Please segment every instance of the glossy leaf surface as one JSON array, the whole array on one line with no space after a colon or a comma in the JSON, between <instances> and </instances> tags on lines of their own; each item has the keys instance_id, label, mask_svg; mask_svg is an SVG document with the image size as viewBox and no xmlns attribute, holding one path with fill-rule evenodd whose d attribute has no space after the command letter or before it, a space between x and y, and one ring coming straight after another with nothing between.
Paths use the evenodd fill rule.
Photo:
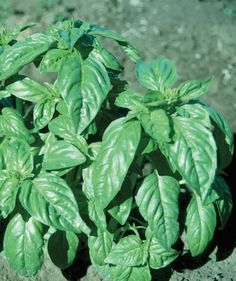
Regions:
<instances>
[{"instance_id":1,"label":"glossy leaf surface","mask_svg":"<svg viewBox=\"0 0 236 281\"><path fill-rule=\"evenodd\" d=\"M105 262L108 263L115 265L132 266L138 266L142 264L143 260L143 250L142 241L137 236L133 235L130 235L126 237L121 239L118 243L112 247L111 251L107 257L106 256Z\"/></svg>"},{"instance_id":2,"label":"glossy leaf surface","mask_svg":"<svg viewBox=\"0 0 236 281\"><path fill-rule=\"evenodd\" d=\"M181 117L174 117L174 129L176 134L176 138L173 144L166 144L167 151L172 162L178 171L191 189L199 195L204 201L211 188L211 185L214 179L217 164L216 149L216 145L211 131L206 128L200 123L193 119Z\"/></svg>"},{"instance_id":3,"label":"glossy leaf surface","mask_svg":"<svg viewBox=\"0 0 236 281\"><path fill-rule=\"evenodd\" d=\"M69 113L76 131L79 134L84 131L93 120L105 99L110 89L110 81L106 70L102 63L88 57L84 62L78 55L72 58L65 60L60 69L57 81L57 86L60 91L63 98L67 105Z\"/></svg>"},{"instance_id":4,"label":"glossy leaf surface","mask_svg":"<svg viewBox=\"0 0 236 281\"><path fill-rule=\"evenodd\" d=\"M57 176L52 174L45 173L31 181L25 181L21 189L20 198L21 203L24 208L34 217L38 220L47 225L55 228L59 230L77 232L78 234L81 230L89 234L89 230L85 223L82 220L80 216L77 203L75 198L71 190L64 180Z\"/></svg>"},{"instance_id":5,"label":"glossy leaf surface","mask_svg":"<svg viewBox=\"0 0 236 281\"><path fill-rule=\"evenodd\" d=\"M42 165L45 170L56 170L63 169L76 166L81 164L85 162L86 158L76 147L69 143L61 140L55 142L46 149L46 152L44 156L43 163Z\"/></svg>"},{"instance_id":6,"label":"glossy leaf surface","mask_svg":"<svg viewBox=\"0 0 236 281\"><path fill-rule=\"evenodd\" d=\"M55 42L53 37L45 35L46 34L37 33L23 39L19 41L11 47L6 48L0 57L0 80L3 80L15 74L20 70L27 64L32 62L36 58L43 53L50 49Z\"/></svg>"},{"instance_id":7,"label":"glossy leaf surface","mask_svg":"<svg viewBox=\"0 0 236 281\"><path fill-rule=\"evenodd\" d=\"M175 68L170 61L164 58L160 58L162 59L153 60L152 62L148 63L147 63L143 61L138 62L138 63L136 67L136 74L139 81L141 85L142 85L146 88L155 91L160 91L162 92L166 87L170 87L171 86L176 82L177 78L177 76Z\"/></svg>"},{"instance_id":8,"label":"glossy leaf surface","mask_svg":"<svg viewBox=\"0 0 236 281\"><path fill-rule=\"evenodd\" d=\"M179 183L173 178L168 176L159 176L156 170L153 173L145 178L135 198L141 214L148 222L150 227L163 248L169 249L176 241L178 237L179 228L178 219L179 210L178 209Z\"/></svg>"},{"instance_id":9,"label":"glossy leaf surface","mask_svg":"<svg viewBox=\"0 0 236 281\"><path fill-rule=\"evenodd\" d=\"M124 180L130 165L134 158L140 139L140 126L138 121L125 122L125 118L120 118L110 124L104 134L102 143L95 162L92 167L92 179L91 183L87 183L85 178L85 190L90 190L88 196L94 198L101 208L105 208L115 196L120 189Z\"/></svg>"},{"instance_id":10,"label":"glossy leaf surface","mask_svg":"<svg viewBox=\"0 0 236 281\"><path fill-rule=\"evenodd\" d=\"M7 227L4 237L4 254L13 269L18 273L23 276L28 277L32 277L39 270L42 265L43 261L43 232L41 223L31 218L26 222L19 213L12 218Z\"/></svg>"},{"instance_id":11,"label":"glossy leaf surface","mask_svg":"<svg viewBox=\"0 0 236 281\"><path fill-rule=\"evenodd\" d=\"M197 256L203 253L206 249L210 241L212 240L216 226L216 214L215 209L213 204L203 205L199 197L193 196L189 204L187 209L186 224L186 233L187 243L192 256Z\"/></svg>"},{"instance_id":12,"label":"glossy leaf surface","mask_svg":"<svg viewBox=\"0 0 236 281\"><path fill-rule=\"evenodd\" d=\"M96 236L90 236L88 240L89 251L90 253L90 257L93 263L97 265L102 265L106 264L103 262L110 252L113 244L113 235L107 231L103 232L102 231L98 231L98 235Z\"/></svg>"}]
</instances>

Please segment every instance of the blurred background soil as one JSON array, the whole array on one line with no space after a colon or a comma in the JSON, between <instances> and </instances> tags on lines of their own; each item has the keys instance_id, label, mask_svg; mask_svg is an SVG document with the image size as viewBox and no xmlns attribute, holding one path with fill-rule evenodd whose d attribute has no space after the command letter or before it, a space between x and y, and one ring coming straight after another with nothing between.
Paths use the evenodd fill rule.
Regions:
<instances>
[{"instance_id":1,"label":"blurred background soil","mask_svg":"<svg viewBox=\"0 0 236 281\"><path fill-rule=\"evenodd\" d=\"M79 18L93 23L97 23L119 32L140 49L145 59L149 60L163 56L172 60L177 65L180 81L188 79L203 79L211 76L215 77L208 94L203 100L218 110L228 119L235 133L236 130L236 0L99 0L20 0L0 0L0 22L9 28L18 25L35 21L37 25L32 31L41 30L49 24L65 18ZM215 251L211 254L209 260L185 267L182 272L173 272L168 269L160 272L157 278L158 281L216 281L220 280L227 281L236 281L236 250L232 251L235 244L236 237L231 237L233 246L229 250L220 249L225 253L218 254L218 262ZM66 281L62 273L52 265L47 259L44 266L36 277L35 281ZM131 82L136 83L132 65L121 52L119 47L107 40L106 45L113 50L115 47L115 53L122 54L122 62L127 68L124 76ZM4 260L0 255L0 281L10 281L27 280L17 277L9 268ZM87 281L96 281L101 280L91 266L86 277L80 280ZM219 235L220 239L228 239L223 235ZM232 224L227 231L231 231ZM196 268L193 272L190 268ZM34 78L36 74L32 72Z\"/></svg>"}]
</instances>

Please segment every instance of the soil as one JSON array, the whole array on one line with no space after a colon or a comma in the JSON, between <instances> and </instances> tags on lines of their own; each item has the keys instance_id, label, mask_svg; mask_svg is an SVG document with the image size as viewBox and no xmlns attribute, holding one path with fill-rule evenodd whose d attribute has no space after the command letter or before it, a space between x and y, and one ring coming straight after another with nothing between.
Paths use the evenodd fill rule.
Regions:
<instances>
[{"instance_id":1,"label":"soil","mask_svg":"<svg viewBox=\"0 0 236 281\"><path fill-rule=\"evenodd\" d=\"M142 51L144 58L148 60L162 56L169 58L177 65L180 80L191 79L203 79L213 75L215 79L204 101L218 110L228 119L235 133L236 131L236 30L236 0L230 0L177 0L88 0L84 1L80 0L37 0L33 1L23 0L0 0L0 20L9 27L28 22L35 22L39 23L35 30L40 29L55 21L65 18L80 18L91 22L100 24L119 32ZM225 231L217 234L216 241L218 245L211 254L209 259L191 260L187 258L177 263L174 273L170 268L159 272L154 280L163 281L197 281L201 280L208 281L236 281L236 249L235 251L236 234L233 229L235 221L235 213ZM60 270L56 269L47 258L45 264L34 280L39 281L63 281L67 280ZM10 281L27 280L17 276L9 267L5 260L0 255L0 276L2 281ZM133 65L127 61L126 57L122 56L123 63L128 67L125 74L129 81L136 82L133 73ZM82 278L83 281L99 281L100 279L93 267L89 267L86 277ZM114 48L114 45L108 42L108 46ZM116 45L115 50L120 53L119 49Z\"/></svg>"}]
</instances>

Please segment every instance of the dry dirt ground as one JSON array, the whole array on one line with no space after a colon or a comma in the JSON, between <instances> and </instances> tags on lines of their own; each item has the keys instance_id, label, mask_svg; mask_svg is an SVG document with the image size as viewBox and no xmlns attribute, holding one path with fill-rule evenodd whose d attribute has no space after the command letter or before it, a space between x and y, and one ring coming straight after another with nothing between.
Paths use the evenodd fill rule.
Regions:
<instances>
[{"instance_id":1,"label":"dry dirt ground","mask_svg":"<svg viewBox=\"0 0 236 281\"><path fill-rule=\"evenodd\" d=\"M0 21L5 22L7 26L14 26L21 23L32 22L38 22L39 29L54 21L67 17L81 18L90 22L101 24L119 32L127 38L142 51L144 58L148 60L164 56L172 60L178 67L180 80L206 78L213 74L215 79L204 101L219 110L229 121L235 133L236 131L236 8L235 0L156 0L70 0L37 0L33 1L25 0L0 0ZM156 280L161 281L221 281L236 281L236 250L232 251L232 247L228 253L219 254L221 261L216 261L215 251L210 255L210 259L190 266L186 266L182 273L168 270L160 272ZM60 271L54 268L47 259L43 268L36 277L36 281L62 281L66 280ZM11 281L26 280L18 277L11 271L5 261L0 256L0 281ZM134 82L133 67L123 56L123 63L128 67L125 74L129 81ZM87 276L82 281L96 281L100 280L93 268L89 268ZM234 226L232 223L228 228L229 233ZM227 239L223 235L218 239ZM115 51L120 52L117 46ZM115 47L109 43L109 47ZM235 242L236 237L232 238Z\"/></svg>"}]
</instances>

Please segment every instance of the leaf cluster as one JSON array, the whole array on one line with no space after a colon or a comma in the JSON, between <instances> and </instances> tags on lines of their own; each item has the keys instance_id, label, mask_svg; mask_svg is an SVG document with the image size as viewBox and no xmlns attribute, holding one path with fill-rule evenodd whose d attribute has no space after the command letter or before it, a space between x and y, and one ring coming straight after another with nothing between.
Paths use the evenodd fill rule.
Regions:
<instances>
[{"instance_id":1,"label":"leaf cluster","mask_svg":"<svg viewBox=\"0 0 236 281\"><path fill-rule=\"evenodd\" d=\"M223 169L229 165L233 151L233 135L227 122L220 113L199 101L200 97L206 93L211 80L192 80L177 85L177 71L169 59L161 58L148 62L144 61L138 51L120 35L103 27L78 20L59 22L42 33L37 33L17 40L17 35L31 24L13 31L0 31L0 173L0 216L7 223L3 243L3 253L14 270L26 277L34 276L42 266L45 250L56 265L63 269L69 267L82 249L88 248L91 261L101 275L115 281L151 280L151 269L156 270L167 266L187 249L193 257L200 255L207 249L217 227L224 227L232 210L232 200L229 188L222 177ZM119 60L103 46L100 37L106 37L116 41L134 63L137 80L144 89L141 94L121 78L123 67ZM22 74L23 68L32 62L41 74L55 73L54 83L40 83ZM185 249L176 247L184 236Z\"/></svg>"}]
</instances>

